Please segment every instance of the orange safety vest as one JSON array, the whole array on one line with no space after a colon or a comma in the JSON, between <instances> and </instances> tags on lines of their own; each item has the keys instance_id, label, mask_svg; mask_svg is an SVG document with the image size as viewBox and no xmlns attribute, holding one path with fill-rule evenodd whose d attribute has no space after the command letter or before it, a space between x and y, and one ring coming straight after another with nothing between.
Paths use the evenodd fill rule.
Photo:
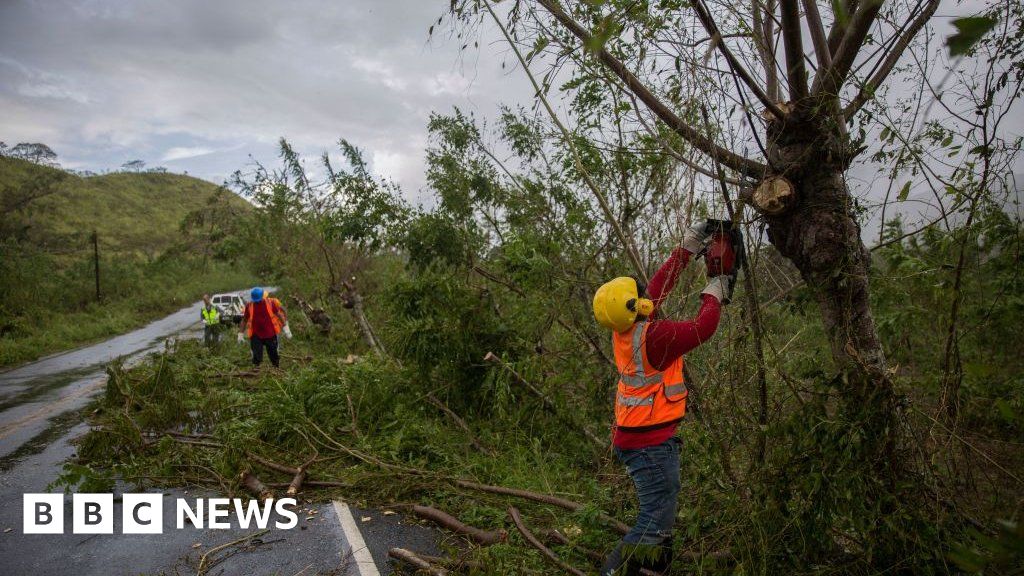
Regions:
<instances>
[{"instance_id":1,"label":"orange safety vest","mask_svg":"<svg viewBox=\"0 0 1024 576\"><path fill-rule=\"evenodd\" d=\"M650 323L642 320L625 332L613 334L614 357L619 374L615 406L616 423L619 428L637 431L655 429L680 420L684 417L688 392L684 381L683 360L681 356L675 360L664 370L655 370L648 361L646 350L646 336Z\"/></svg>"},{"instance_id":2,"label":"orange safety vest","mask_svg":"<svg viewBox=\"0 0 1024 576\"><path fill-rule=\"evenodd\" d=\"M280 309L280 304L278 300L273 298L265 298L260 302L255 303L250 302L246 305L248 309L244 312L248 319L247 328L247 336L252 339L253 331L253 322L255 311L254 306L261 303L265 305L268 314L274 329L275 334L279 334L282 328L281 322L277 315L274 313L275 309ZM273 300L273 306L270 304Z\"/></svg>"}]
</instances>

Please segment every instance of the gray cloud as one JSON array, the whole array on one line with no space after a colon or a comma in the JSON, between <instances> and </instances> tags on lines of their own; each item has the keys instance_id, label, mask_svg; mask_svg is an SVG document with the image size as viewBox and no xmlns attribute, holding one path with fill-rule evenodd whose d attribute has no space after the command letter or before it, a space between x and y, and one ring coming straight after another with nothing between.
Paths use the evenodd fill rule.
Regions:
<instances>
[{"instance_id":1,"label":"gray cloud","mask_svg":"<svg viewBox=\"0 0 1024 576\"><path fill-rule=\"evenodd\" d=\"M485 44L479 53L462 54L460 43L428 38L427 30L448 7L447 0L351 0L343 2L219 0L124 2L109 0L42 2L17 0L0 3L0 129L0 139L10 142L41 141L52 145L66 166L94 170L115 167L134 157L217 181L254 159L273 164L277 137L287 137L302 152L313 155L332 148L343 137L364 148L375 169L401 183L412 198L423 185L423 149L426 144L426 121L430 111L448 111L455 105L484 117L497 115L498 104L529 100L530 93L524 76L501 71L502 49Z\"/></svg>"}]
</instances>

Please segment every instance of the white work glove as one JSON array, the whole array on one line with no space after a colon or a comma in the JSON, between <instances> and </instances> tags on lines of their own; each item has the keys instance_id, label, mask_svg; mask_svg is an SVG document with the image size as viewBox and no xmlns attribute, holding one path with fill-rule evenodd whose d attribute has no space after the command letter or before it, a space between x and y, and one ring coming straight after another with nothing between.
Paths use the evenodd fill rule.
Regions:
<instances>
[{"instance_id":1,"label":"white work glove","mask_svg":"<svg viewBox=\"0 0 1024 576\"><path fill-rule=\"evenodd\" d=\"M245 335L241 332L237 333L237 341L239 344L244 343L245 339Z\"/></svg>"},{"instance_id":2,"label":"white work glove","mask_svg":"<svg viewBox=\"0 0 1024 576\"><path fill-rule=\"evenodd\" d=\"M286 338L291 339L293 338L292 333L288 324L286 323L283 328L282 331Z\"/></svg>"},{"instance_id":3,"label":"white work glove","mask_svg":"<svg viewBox=\"0 0 1024 576\"><path fill-rule=\"evenodd\" d=\"M712 295L722 304L727 304L730 302L733 288L733 279L727 275L721 275L712 278L701 293Z\"/></svg>"},{"instance_id":4,"label":"white work glove","mask_svg":"<svg viewBox=\"0 0 1024 576\"><path fill-rule=\"evenodd\" d=\"M711 236L706 230L707 227L703 225L692 225L684 233L681 244L682 248L694 255L698 254L705 249L707 241Z\"/></svg>"}]
</instances>

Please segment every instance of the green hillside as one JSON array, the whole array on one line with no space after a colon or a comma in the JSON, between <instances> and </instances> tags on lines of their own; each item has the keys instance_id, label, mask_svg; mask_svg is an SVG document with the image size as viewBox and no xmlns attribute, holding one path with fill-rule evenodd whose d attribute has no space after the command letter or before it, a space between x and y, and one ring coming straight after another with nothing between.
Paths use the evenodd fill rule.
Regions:
<instances>
[{"instance_id":1,"label":"green hillside","mask_svg":"<svg viewBox=\"0 0 1024 576\"><path fill-rule=\"evenodd\" d=\"M221 243L231 229L245 229L238 220L253 211L251 205L230 191L194 177L163 173L121 173L84 177L17 159L0 156L0 286L0 368L130 330L199 299L203 293L243 288L255 281L238 261L238 253ZM97 296L93 249L89 238L95 229L100 242L100 290Z\"/></svg>"},{"instance_id":2,"label":"green hillside","mask_svg":"<svg viewBox=\"0 0 1024 576\"><path fill-rule=\"evenodd\" d=\"M29 228L27 232L35 243L62 252L75 250L78 243L84 244L94 229L99 233L101 247L122 254L131 253L153 257L178 240L181 222L188 213L205 205L221 188L215 184L189 176L169 173L117 173L83 177L18 159L0 156L0 204L8 205L11 196L20 192L26 184L41 180L53 180L54 193L38 200L21 217ZM245 209L250 205L233 193L225 192L225 201L236 208Z\"/></svg>"}]
</instances>

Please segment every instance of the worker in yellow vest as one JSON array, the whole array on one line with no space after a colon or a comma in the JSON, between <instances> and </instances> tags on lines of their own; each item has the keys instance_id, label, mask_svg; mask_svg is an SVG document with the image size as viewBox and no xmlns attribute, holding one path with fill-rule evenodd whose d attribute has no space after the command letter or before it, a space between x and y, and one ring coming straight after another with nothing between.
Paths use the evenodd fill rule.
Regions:
<instances>
[{"instance_id":1,"label":"worker in yellow vest","mask_svg":"<svg viewBox=\"0 0 1024 576\"><path fill-rule=\"evenodd\" d=\"M203 294L203 305L201 309L201 320L203 324L204 332L204 343L208 348L220 342L221 322L222 312L217 306L213 305L209 294Z\"/></svg>"},{"instance_id":2,"label":"worker in yellow vest","mask_svg":"<svg viewBox=\"0 0 1024 576\"><path fill-rule=\"evenodd\" d=\"M600 324L612 330L614 357L618 372L613 440L615 455L626 467L638 494L639 508L636 523L605 561L600 576L639 575L642 567L662 572L671 564L673 526L680 487L679 455L682 443L675 432L686 411L687 390L684 373L684 354L710 339L717 329L722 305L731 294L732 278L718 269L701 295L702 305L695 319L680 321L659 318L659 309L670 293L680 273L694 256L703 254L712 232L702 225L686 230L682 243L645 286L632 277L615 278L598 288L593 301L594 314Z\"/></svg>"}]
</instances>

